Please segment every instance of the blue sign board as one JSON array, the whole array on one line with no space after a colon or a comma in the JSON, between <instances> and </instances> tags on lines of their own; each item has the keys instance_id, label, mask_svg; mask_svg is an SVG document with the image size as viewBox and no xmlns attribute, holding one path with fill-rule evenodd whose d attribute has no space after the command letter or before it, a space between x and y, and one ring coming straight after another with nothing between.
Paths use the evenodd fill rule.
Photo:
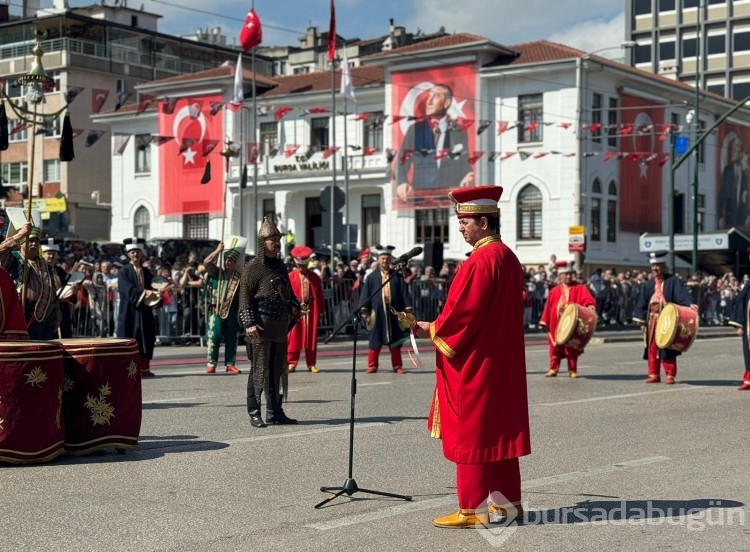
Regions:
<instances>
[{"instance_id":1,"label":"blue sign board","mask_svg":"<svg viewBox=\"0 0 750 552\"><path fill-rule=\"evenodd\" d=\"M677 155L681 155L685 154L688 149L689 145L689 140L687 136L678 136L675 140L675 152Z\"/></svg>"}]
</instances>

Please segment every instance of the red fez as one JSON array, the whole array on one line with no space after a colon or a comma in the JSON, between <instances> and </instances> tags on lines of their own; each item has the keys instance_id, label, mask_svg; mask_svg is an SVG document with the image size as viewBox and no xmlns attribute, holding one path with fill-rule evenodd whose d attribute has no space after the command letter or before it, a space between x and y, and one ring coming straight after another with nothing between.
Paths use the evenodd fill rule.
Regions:
<instances>
[{"instance_id":1,"label":"red fez","mask_svg":"<svg viewBox=\"0 0 750 552\"><path fill-rule=\"evenodd\" d=\"M459 219L477 216L498 216L498 208L497 204L504 189L499 186L477 186L457 189L449 193L449 196L454 203L454 209Z\"/></svg>"},{"instance_id":2,"label":"red fez","mask_svg":"<svg viewBox=\"0 0 750 552\"><path fill-rule=\"evenodd\" d=\"M302 246L297 246L292 249L291 254L297 264L306 264L309 260L313 253L313 251L309 246L300 245Z\"/></svg>"},{"instance_id":3,"label":"red fez","mask_svg":"<svg viewBox=\"0 0 750 552\"><path fill-rule=\"evenodd\" d=\"M574 261L568 261L562 260L564 261L557 261L554 266L559 269L558 272L574 272Z\"/></svg>"}]
</instances>

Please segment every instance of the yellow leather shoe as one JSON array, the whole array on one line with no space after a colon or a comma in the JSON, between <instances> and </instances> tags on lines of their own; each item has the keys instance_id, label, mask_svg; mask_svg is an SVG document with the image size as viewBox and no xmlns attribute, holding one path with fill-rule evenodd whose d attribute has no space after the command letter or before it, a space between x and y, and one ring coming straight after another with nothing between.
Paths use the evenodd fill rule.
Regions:
<instances>
[{"instance_id":1,"label":"yellow leather shoe","mask_svg":"<svg viewBox=\"0 0 750 552\"><path fill-rule=\"evenodd\" d=\"M462 509L455 513L447 516L433 519L433 525L437 527L446 528L474 528L478 523L486 527L489 523L489 514L485 511L481 511Z\"/></svg>"},{"instance_id":2,"label":"yellow leather shoe","mask_svg":"<svg viewBox=\"0 0 750 552\"><path fill-rule=\"evenodd\" d=\"M512 521L517 521L522 520L524 516L524 512L522 504L519 502L503 505L505 506L497 506L493 504L488 504L489 518L492 523L504 522L510 519Z\"/></svg>"},{"instance_id":3,"label":"yellow leather shoe","mask_svg":"<svg viewBox=\"0 0 750 552\"><path fill-rule=\"evenodd\" d=\"M289 364L288 367L288 372L291 373L295 372L296 370L296 366L294 365Z\"/></svg>"},{"instance_id":4,"label":"yellow leather shoe","mask_svg":"<svg viewBox=\"0 0 750 552\"><path fill-rule=\"evenodd\" d=\"M314 366L308 366L308 370L312 373L318 373L319 371L319 370L316 366L312 365Z\"/></svg>"},{"instance_id":5,"label":"yellow leather shoe","mask_svg":"<svg viewBox=\"0 0 750 552\"><path fill-rule=\"evenodd\" d=\"M572 378L577 378L580 376L576 373L578 372L569 372L569 377Z\"/></svg>"},{"instance_id":6,"label":"yellow leather shoe","mask_svg":"<svg viewBox=\"0 0 750 552\"><path fill-rule=\"evenodd\" d=\"M557 376L557 372L553 370L550 369L546 374L545 377L555 377Z\"/></svg>"}]
</instances>

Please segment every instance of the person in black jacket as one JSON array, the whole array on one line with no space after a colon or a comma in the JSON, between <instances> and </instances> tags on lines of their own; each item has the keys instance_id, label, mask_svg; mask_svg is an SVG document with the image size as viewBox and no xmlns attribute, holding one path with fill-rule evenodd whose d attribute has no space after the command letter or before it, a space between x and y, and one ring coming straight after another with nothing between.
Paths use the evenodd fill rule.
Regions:
<instances>
[{"instance_id":1,"label":"person in black jacket","mask_svg":"<svg viewBox=\"0 0 750 552\"><path fill-rule=\"evenodd\" d=\"M634 313L633 320L642 325L646 340L646 346L643 359L648 360L648 374L647 383L660 383L660 369L663 362L666 376L665 384L674 384L677 371L677 364L676 359L680 352L669 349L658 349L655 340L657 321L663 307L669 303L673 303L681 306L688 306L697 312L699 307L694 303L691 295L687 287L679 278L667 272L666 261L668 252L664 251L650 253L649 258L651 266L653 277L646 282L640 294Z\"/></svg>"}]
</instances>

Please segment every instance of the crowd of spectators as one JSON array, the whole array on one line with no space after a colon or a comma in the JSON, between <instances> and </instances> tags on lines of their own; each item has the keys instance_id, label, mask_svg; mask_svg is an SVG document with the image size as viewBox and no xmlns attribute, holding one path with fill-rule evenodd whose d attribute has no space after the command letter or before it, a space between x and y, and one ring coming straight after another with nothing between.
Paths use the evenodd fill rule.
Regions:
<instances>
[{"instance_id":1,"label":"crowd of spectators","mask_svg":"<svg viewBox=\"0 0 750 552\"><path fill-rule=\"evenodd\" d=\"M160 259L153 250L148 252L144 267L167 279L172 284L164 296L163 306L155 310L158 324L158 345L201 344L205 333L204 285L205 269L197 253L193 251L171 263ZM69 271L75 267L86 274L86 282L78 293L73 306L74 336L114 336L118 309L117 276L124 260L103 254L98 247L93 247L66 252L61 261L63 268ZM310 268L321 276L326 302L326 314L319 327L322 332L329 332L343 321L351 319L359 301L359 288L364 277L378 267L374 258L331 263L328 258L312 258ZM627 326L632 324L632 314L639 292L651 273L644 270L618 270L614 268L598 269L587 278L577 273L577 280L586 284L594 297L600 326ZM685 281L700 308L702 325L726 325L737 296L748 279L748 274L739 279L732 272L718 276L696 273ZM411 302L418 319L432 320L441 312L446 293L461 262L447 262L438 268L412 263L404 274L411 294ZM524 325L529 330L536 330L550 288L556 284L556 270L553 258L549 264L528 268L525 275L526 289L524 311ZM294 266L289 257L287 261L290 271Z\"/></svg>"}]
</instances>

